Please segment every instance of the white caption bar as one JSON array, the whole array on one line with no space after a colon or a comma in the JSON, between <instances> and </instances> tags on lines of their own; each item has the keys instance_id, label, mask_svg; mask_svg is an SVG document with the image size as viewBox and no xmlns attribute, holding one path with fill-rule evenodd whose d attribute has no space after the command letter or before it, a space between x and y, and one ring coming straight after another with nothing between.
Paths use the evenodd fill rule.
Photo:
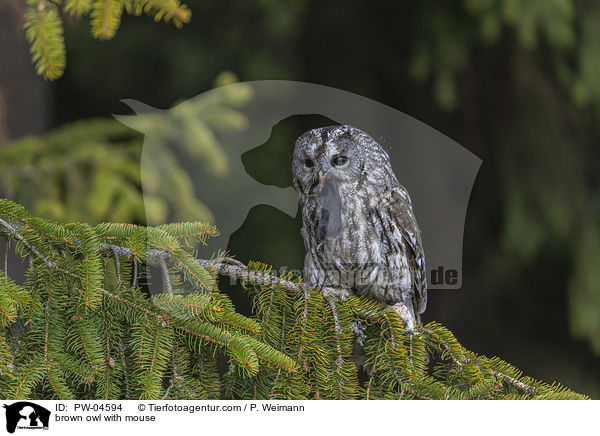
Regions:
<instances>
[{"instance_id":1,"label":"white caption bar","mask_svg":"<svg viewBox=\"0 0 600 436\"><path fill-rule=\"evenodd\" d=\"M152 401L0 401L5 407L0 414L1 435L4 430L19 436L52 434L86 436L139 432L145 435L162 435L172 432L188 431L195 435L210 434L276 435L305 434L309 431L332 435L354 434L363 436L387 433L402 435L422 435L569 434L589 434L590 429L596 428L600 409L600 403L596 401L419 401ZM41 434L33 430L45 430Z\"/></svg>"}]
</instances>

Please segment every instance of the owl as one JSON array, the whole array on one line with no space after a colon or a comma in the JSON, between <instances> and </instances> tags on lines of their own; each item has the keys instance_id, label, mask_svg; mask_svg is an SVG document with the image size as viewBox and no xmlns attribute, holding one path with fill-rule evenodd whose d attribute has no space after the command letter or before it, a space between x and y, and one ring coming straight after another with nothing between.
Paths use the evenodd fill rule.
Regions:
<instances>
[{"instance_id":1,"label":"owl","mask_svg":"<svg viewBox=\"0 0 600 436\"><path fill-rule=\"evenodd\" d=\"M426 308L427 296L426 269L420 231L417 224L408 192L398 181L391 166L389 156L373 138L359 129L344 124L310 130L296 140L292 163L293 183L302 212L302 234L306 250L304 265L304 278L307 283L316 288L327 287L344 290L395 306L404 320L407 329L412 330Z\"/></svg>"}]
</instances>

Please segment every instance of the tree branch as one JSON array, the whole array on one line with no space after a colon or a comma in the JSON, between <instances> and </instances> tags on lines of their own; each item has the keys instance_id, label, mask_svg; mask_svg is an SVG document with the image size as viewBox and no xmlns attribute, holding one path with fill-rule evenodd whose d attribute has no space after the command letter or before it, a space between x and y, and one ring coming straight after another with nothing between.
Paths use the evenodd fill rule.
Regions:
<instances>
[{"instance_id":1,"label":"tree branch","mask_svg":"<svg viewBox=\"0 0 600 436\"><path fill-rule=\"evenodd\" d=\"M196 259L197 263L202 266L211 268L221 275L257 286L267 286L272 287L276 285L289 292L306 294L312 287L302 283L283 279L272 274L249 270L242 262L228 257L221 257L212 260ZM0 226L4 227L7 233L19 241L32 253L40 259L50 268L56 269L69 275L73 274L62 269L55 263L49 260L32 245L17 231L19 226L10 224L0 218ZM145 263L160 268L164 275L166 268L166 261L171 260L171 253L151 249L146 254ZM508 383L516 388L533 396L536 391L535 387L518 380L497 370L491 369L495 377ZM100 243L101 251L107 252L115 256L131 257L134 253L131 249L112 244ZM441 344L447 351L452 361L460 370L464 365L451 351L448 345L440 339ZM339 294L339 289L324 287L320 290L328 302L330 296ZM430 334L435 334L431 331L422 329L420 331ZM418 331L410 331L411 335L421 334ZM368 314L361 314L370 319L374 318ZM104 290L102 290L110 296L117 297Z\"/></svg>"},{"instance_id":2,"label":"tree branch","mask_svg":"<svg viewBox=\"0 0 600 436\"><path fill-rule=\"evenodd\" d=\"M60 268L57 264L51 261L44 256L19 233L17 232L18 226L12 225L1 219L0 218L0 223L7 231L10 234L17 240L21 242L27 249L43 261L47 267L60 271L69 275L72 273Z\"/></svg>"}]
</instances>

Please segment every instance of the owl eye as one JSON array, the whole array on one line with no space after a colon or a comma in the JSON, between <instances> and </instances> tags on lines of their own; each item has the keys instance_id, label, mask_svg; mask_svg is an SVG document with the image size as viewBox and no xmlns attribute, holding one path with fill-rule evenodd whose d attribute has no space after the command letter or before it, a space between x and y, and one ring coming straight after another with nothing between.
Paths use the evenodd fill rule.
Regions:
<instances>
[{"instance_id":1,"label":"owl eye","mask_svg":"<svg viewBox=\"0 0 600 436\"><path fill-rule=\"evenodd\" d=\"M337 167L341 167L345 165L348 161L348 157L343 155L338 155L340 156L334 156L331 161L332 165Z\"/></svg>"},{"instance_id":2,"label":"owl eye","mask_svg":"<svg viewBox=\"0 0 600 436\"><path fill-rule=\"evenodd\" d=\"M311 159L306 158L304 162L306 167L309 168L315 167L313 166L315 165L314 163Z\"/></svg>"}]
</instances>

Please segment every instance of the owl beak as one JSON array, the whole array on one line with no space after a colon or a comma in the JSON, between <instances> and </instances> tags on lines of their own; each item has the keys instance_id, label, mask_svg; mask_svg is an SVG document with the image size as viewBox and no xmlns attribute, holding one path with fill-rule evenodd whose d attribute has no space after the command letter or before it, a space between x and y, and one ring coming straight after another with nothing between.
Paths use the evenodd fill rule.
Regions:
<instances>
[{"instance_id":1,"label":"owl beak","mask_svg":"<svg viewBox=\"0 0 600 436\"><path fill-rule=\"evenodd\" d=\"M322 170L319 170L317 179L311 186L309 190L309 195L314 196L314 195L318 195L321 191L323 187L325 180L325 178Z\"/></svg>"}]
</instances>

